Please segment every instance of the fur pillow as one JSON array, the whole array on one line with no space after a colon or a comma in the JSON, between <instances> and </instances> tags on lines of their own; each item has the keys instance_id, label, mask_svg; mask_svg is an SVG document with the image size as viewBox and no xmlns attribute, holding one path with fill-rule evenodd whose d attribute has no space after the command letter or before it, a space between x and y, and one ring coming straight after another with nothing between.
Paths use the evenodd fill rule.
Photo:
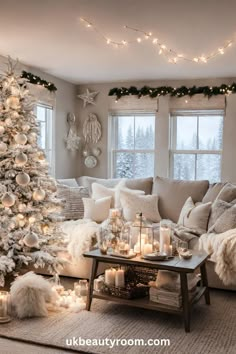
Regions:
<instances>
[{"instance_id":1,"label":"fur pillow","mask_svg":"<svg viewBox=\"0 0 236 354\"><path fill-rule=\"evenodd\" d=\"M231 203L226 202L222 200L217 199L212 205L211 210L211 212L208 225L208 231L214 225L219 217L227 210L231 208L235 201L234 201Z\"/></svg>"},{"instance_id":2,"label":"fur pillow","mask_svg":"<svg viewBox=\"0 0 236 354\"><path fill-rule=\"evenodd\" d=\"M212 226L208 231L209 233L213 232L218 233L222 233L228 231L228 230L236 228L236 205L231 206L231 207L226 210L217 218L215 222Z\"/></svg>"},{"instance_id":3,"label":"fur pillow","mask_svg":"<svg viewBox=\"0 0 236 354\"><path fill-rule=\"evenodd\" d=\"M107 197L95 200L91 198L83 198L84 208L84 219L89 219L98 223L100 223L107 219L109 216L109 212L111 204L112 197L110 196L111 197Z\"/></svg>"},{"instance_id":4,"label":"fur pillow","mask_svg":"<svg viewBox=\"0 0 236 354\"><path fill-rule=\"evenodd\" d=\"M124 217L127 221L134 221L136 213L140 213L142 212L145 217L150 221L155 222L155 223L160 222L161 219L158 208L158 196L156 195L138 195L125 189L121 189L120 193L120 197L121 205L123 209L123 213Z\"/></svg>"},{"instance_id":5,"label":"fur pillow","mask_svg":"<svg viewBox=\"0 0 236 354\"><path fill-rule=\"evenodd\" d=\"M29 272L24 275L17 277L11 286L10 292L11 298L12 303L17 317L21 319L29 317L44 317L48 315L46 303L51 301L55 295L51 287L50 283L41 276L37 275L33 272Z\"/></svg>"}]
</instances>

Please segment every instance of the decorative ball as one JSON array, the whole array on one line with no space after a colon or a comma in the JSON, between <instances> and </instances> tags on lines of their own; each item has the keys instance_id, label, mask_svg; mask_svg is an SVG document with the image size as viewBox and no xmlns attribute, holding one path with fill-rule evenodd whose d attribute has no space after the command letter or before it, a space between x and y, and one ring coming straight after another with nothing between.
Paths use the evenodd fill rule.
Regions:
<instances>
[{"instance_id":1,"label":"decorative ball","mask_svg":"<svg viewBox=\"0 0 236 354\"><path fill-rule=\"evenodd\" d=\"M15 196L13 194L6 192L8 193L5 193L1 199L2 203L4 206L5 207L10 207L14 205L15 203Z\"/></svg>"},{"instance_id":2,"label":"decorative ball","mask_svg":"<svg viewBox=\"0 0 236 354\"><path fill-rule=\"evenodd\" d=\"M22 129L24 132L28 132L30 129L30 125L28 124L23 124L22 127Z\"/></svg>"},{"instance_id":3,"label":"decorative ball","mask_svg":"<svg viewBox=\"0 0 236 354\"><path fill-rule=\"evenodd\" d=\"M25 186L29 184L30 180L30 176L26 173L22 172L18 174L17 173L16 180L17 184L21 186Z\"/></svg>"},{"instance_id":4,"label":"decorative ball","mask_svg":"<svg viewBox=\"0 0 236 354\"><path fill-rule=\"evenodd\" d=\"M45 153L41 151L39 153L38 151L37 157L38 155L38 160L42 160L41 161L45 160Z\"/></svg>"},{"instance_id":5,"label":"decorative ball","mask_svg":"<svg viewBox=\"0 0 236 354\"><path fill-rule=\"evenodd\" d=\"M5 121L5 124L9 127L11 127L12 126L12 122L11 118L7 118Z\"/></svg>"},{"instance_id":6,"label":"decorative ball","mask_svg":"<svg viewBox=\"0 0 236 354\"><path fill-rule=\"evenodd\" d=\"M27 208L26 204L22 203L21 202L18 206L18 209L20 213L25 212Z\"/></svg>"},{"instance_id":7,"label":"decorative ball","mask_svg":"<svg viewBox=\"0 0 236 354\"><path fill-rule=\"evenodd\" d=\"M12 118L18 118L19 117L19 113L17 111L13 111L11 114Z\"/></svg>"},{"instance_id":8,"label":"decorative ball","mask_svg":"<svg viewBox=\"0 0 236 354\"><path fill-rule=\"evenodd\" d=\"M26 144L27 140L27 138L25 134L18 133L14 138L17 144L24 145Z\"/></svg>"},{"instance_id":9,"label":"decorative ball","mask_svg":"<svg viewBox=\"0 0 236 354\"><path fill-rule=\"evenodd\" d=\"M19 105L20 101L18 97L14 96L11 96L7 98L6 101L6 105L10 108L15 109L19 108Z\"/></svg>"},{"instance_id":10,"label":"decorative ball","mask_svg":"<svg viewBox=\"0 0 236 354\"><path fill-rule=\"evenodd\" d=\"M33 193L33 199L36 201L40 201L44 200L44 199L46 195L45 191L41 189L36 189Z\"/></svg>"},{"instance_id":11,"label":"decorative ball","mask_svg":"<svg viewBox=\"0 0 236 354\"><path fill-rule=\"evenodd\" d=\"M2 194L6 193L7 189L5 185L0 184L0 194Z\"/></svg>"},{"instance_id":12,"label":"decorative ball","mask_svg":"<svg viewBox=\"0 0 236 354\"><path fill-rule=\"evenodd\" d=\"M16 172L14 170L10 170L6 172L5 177L6 179L13 178L16 176Z\"/></svg>"},{"instance_id":13,"label":"decorative ball","mask_svg":"<svg viewBox=\"0 0 236 354\"><path fill-rule=\"evenodd\" d=\"M32 232L30 233L28 233L23 239L24 244L28 247L32 248L33 247L38 247L38 237L36 233Z\"/></svg>"},{"instance_id":14,"label":"decorative ball","mask_svg":"<svg viewBox=\"0 0 236 354\"><path fill-rule=\"evenodd\" d=\"M8 147L7 144L3 143L5 142L0 142L0 153L5 153L6 152Z\"/></svg>"},{"instance_id":15,"label":"decorative ball","mask_svg":"<svg viewBox=\"0 0 236 354\"><path fill-rule=\"evenodd\" d=\"M5 131L5 130L4 126L0 126L0 135L3 135Z\"/></svg>"},{"instance_id":16,"label":"decorative ball","mask_svg":"<svg viewBox=\"0 0 236 354\"><path fill-rule=\"evenodd\" d=\"M33 224L36 220L37 219L33 216L30 216L28 220L29 224Z\"/></svg>"},{"instance_id":17,"label":"decorative ball","mask_svg":"<svg viewBox=\"0 0 236 354\"><path fill-rule=\"evenodd\" d=\"M97 147L94 147L92 150L93 155L97 157L101 154L101 149Z\"/></svg>"},{"instance_id":18,"label":"decorative ball","mask_svg":"<svg viewBox=\"0 0 236 354\"><path fill-rule=\"evenodd\" d=\"M15 159L15 163L20 166L21 166L25 165L28 159L27 155L22 152L18 154Z\"/></svg>"},{"instance_id":19,"label":"decorative ball","mask_svg":"<svg viewBox=\"0 0 236 354\"><path fill-rule=\"evenodd\" d=\"M37 134L33 132L29 134L28 137L28 141L31 143L35 143L37 140Z\"/></svg>"}]
</instances>

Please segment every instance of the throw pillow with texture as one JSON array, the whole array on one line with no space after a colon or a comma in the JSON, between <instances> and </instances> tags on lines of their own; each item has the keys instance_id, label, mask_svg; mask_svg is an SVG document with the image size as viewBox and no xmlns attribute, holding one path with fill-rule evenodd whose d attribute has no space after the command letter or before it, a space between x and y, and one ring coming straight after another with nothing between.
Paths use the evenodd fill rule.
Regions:
<instances>
[{"instance_id":1,"label":"throw pillow with texture","mask_svg":"<svg viewBox=\"0 0 236 354\"><path fill-rule=\"evenodd\" d=\"M60 199L64 200L65 202L63 206L63 210L61 211L62 217L63 215L66 220L73 220L82 219L84 215L84 207L82 199L83 198L89 197L89 193L87 188L81 187L70 187L65 185L59 184L57 186L57 197Z\"/></svg>"},{"instance_id":2,"label":"throw pillow with texture","mask_svg":"<svg viewBox=\"0 0 236 354\"><path fill-rule=\"evenodd\" d=\"M234 201L232 200L236 199L236 185L230 184L232 183L227 183L221 190L218 195L216 199L216 200L220 200L218 199L228 202Z\"/></svg>"},{"instance_id":3,"label":"throw pillow with texture","mask_svg":"<svg viewBox=\"0 0 236 354\"><path fill-rule=\"evenodd\" d=\"M83 198L84 208L84 219L89 219L98 223L100 223L107 219L109 216L109 212L111 204L111 201L112 197L106 197L96 200L95 200L91 198Z\"/></svg>"},{"instance_id":4,"label":"throw pillow with texture","mask_svg":"<svg viewBox=\"0 0 236 354\"><path fill-rule=\"evenodd\" d=\"M233 203L229 203L219 199L220 200L214 200L216 201L212 204L210 216L208 224L208 230L215 224L218 219L224 212L232 207Z\"/></svg>"},{"instance_id":5,"label":"throw pillow with texture","mask_svg":"<svg viewBox=\"0 0 236 354\"><path fill-rule=\"evenodd\" d=\"M222 215L218 217L214 224L212 226L208 231L209 233L213 232L218 233L222 233L228 231L228 230L236 228L236 205L231 206L231 207L224 211Z\"/></svg>"},{"instance_id":6,"label":"throw pillow with texture","mask_svg":"<svg viewBox=\"0 0 236 354\"><path fill-rule=\"evenodd\" d=\"M196 203L195 205L191 197L189 197L186 201L182 209L179 217L178 224L189 228L198 230L201 234L207 231L208 222L211 208L211 202L207 203Z\"/></svg>"},{"instance_id":7,"label":"throw pillow with texture","mask_svg":"<svg viewBox=\"0 0 236 354\"><path fill-rule=\"evenodd\" d=\"M134 221L136 213L142 212L145 217L150 221L155 222L160 222L161 219L158 208L158 196L156 195L138 195L133 193L128 190L121 189L120 194L120 200L123 211L124 218L128 221Z\"/></svg>"}]
</instances>

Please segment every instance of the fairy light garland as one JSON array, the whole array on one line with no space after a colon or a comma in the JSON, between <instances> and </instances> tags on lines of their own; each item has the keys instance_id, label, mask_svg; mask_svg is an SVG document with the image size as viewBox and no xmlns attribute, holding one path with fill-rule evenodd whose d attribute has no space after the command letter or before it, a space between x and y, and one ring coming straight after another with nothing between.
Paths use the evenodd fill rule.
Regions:
<instances>
[{"instance_id":1,"label":"fairy light garland","mask_svg":"<svg viewBox=\"0 0 236 354\"><path fill-rule=\"evenodd\" d=\"M108 37L91 22L84 18L80 18L81 22L88 28L92 28L107 44L115 47L115 48L127 46L129 44L140 43L144 40L151 40L152 44L157 48L159 55L163 55L169 63L175 64L179 61L186 61L196 63L196 64L201 63L206 63L210 60L218 56L225 54L225 51L234 44L234 39L227 40L223 45L206 55L197 56L191 57L177 52L177 51L167 47L167 45L159 40L157 36L156 36L151 32L147 32L137 28L135 28L125 25L124 28L131 31L135 32L138 36L136 40L132 40L128 41L129 40L116 41Z\"/></svg>"},{"instance_id":2,"label":"fairy light garland","mask_svg":"<svg viewBox=\"0 0 236 354\"><path fill-rule=\"evenodd\" d=\"M197 94L203 94L209 98L213 96L222 95L229 95L232 93L236 93L236 83L232 83L231 85L222 84L221 86L202 86L198 87L194 86L190 87L183 86L176 88L170 86L166 86L154 87L144 86L140 89L138 89L134 85L129 88L122 87L120 88L114 88L109 91L109 96L116 96L116 101L120 99L121 97L131 95L135 95L139 98L144 96L148 96L151 98L156 98L156 97L169 95L173 97L180 97L187 96L191 97Z\"/></svg>"}]
</instances>

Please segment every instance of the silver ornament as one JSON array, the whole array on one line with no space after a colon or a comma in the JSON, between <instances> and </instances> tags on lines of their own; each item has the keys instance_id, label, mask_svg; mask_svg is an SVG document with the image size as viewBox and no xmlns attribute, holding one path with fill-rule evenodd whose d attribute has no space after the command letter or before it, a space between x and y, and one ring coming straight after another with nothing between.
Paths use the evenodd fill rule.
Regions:
<instances>
[{"instance_id":1,"label":"silver ornament","mask_svg":"<svg viewBox=\"0 0 236 354\"><path fill-rule=\"evenodd\" d=\"M29 184L30 180L30 176L26 173L22 172L18 174L17 173L16 180L17 184L21 186L25 186Z\"/></svg>"},{"instance_id":2,"label":"silver ornament","mask_svg":"<svg viewBox=\"0 0 236 354\"><path fill-rule=\"evenodd\" d=\"M1 199L1 201L4 206L4 207L8 207L8 208L14 205L15 203L15 196L11 193L7 193L9 192L5 193Z\"/></svg>"},{"instance_id":3,"label":"silver ornament","mask_svg":"<svg viewBox=\"0 0 236 354\"><path fill-rule=\"evenodd\" d=\"M36 189L33 193L33 199L36 201L43 201L46 195L45 191L41 189Z\"/></svg>"},{"instance_id":4,"label":"silver ornament","mask_svg":"<svg viewBox=\"0 0 236 354\"><path fill-rule=\"evenodd\" d=\"M27 155L22 152L18 154L15 159L15 163L20 166L21 166L25 165L28 159Z\"/></svg>"},{"instance_id":5,"label":"silver ornament","mask_svg":"<svg viewBox=\"0 0 236 354\"><path fill-rule=\"evenodd\" d=\"M27 234L26 235L23 239L24 244L28 247L32 248L33 247L38 247L38 239L39 241L37 234L33 232Z\"/></svg>"},{"instance_id":6,"label":"silver ornament","mask_svg":"<svg viewBox=\"0 0 236 354\"><path fill-rule=\"evenodd\" d=\"M27 141L27 138L25 134L18 133L14 138L16 143L21 145L25 145Z\"/></svg>"},{"instance_id":7,"label":"silver ornament","mask_svg":"<svg viewBox=\"0 0 236 354\"><path fill-rule=\"evenodd\" d=\"M33 144L34 143L37 141L37 134L33 132L28 135L28 139L29 143Z\"/></svg>"}]
</instances>

